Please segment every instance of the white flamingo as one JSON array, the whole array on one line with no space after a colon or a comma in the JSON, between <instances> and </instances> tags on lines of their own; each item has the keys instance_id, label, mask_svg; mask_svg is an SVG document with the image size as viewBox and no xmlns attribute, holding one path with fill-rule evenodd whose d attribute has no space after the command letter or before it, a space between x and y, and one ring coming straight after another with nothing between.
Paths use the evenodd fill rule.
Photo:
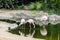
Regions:
<instances>
[{"instance_id":1,"label":"white flamingo","mask_svg":"<svg viewBox=\"0 0 60 40\"><path fill-rule=\"evenodd\" d=\"M25 19L21 19L21 23L19 25L20 27L23 23L24 24L27 22L31 23L30 24L30 32L31 34L31 24L33 24L35 29L35 25L34 23L35 23L33 19L29 19L26 21ZM34 35L35 31L32 33L32 37ZM31 36L30 34L28 35ZM19 33L20 33L20 32L19 31Z\"/></svg>"},{"instance_id":2,"label":"white flamingo","mask_svg":"<svg viewBox=\"0 0 60 40\"><path fill-rule=\"evenodd\" d=\"M48 17L44 15L44 16L41 17L41 21L45 21L49 18Z\"/></svg>"},{"instance_id":3,"label":"white flamingo","mask_svg":"<svg viewBox=\"0 0 60 40\"><path fill-rule=\"evenodd\" d=\"M26 23L25 19L21 19L20 24L19 24L20 27L22 25L22 29L25 31L25 23ZM23 24L23 25L22 24ZM24 28L23 28L24 27Z\"/></svg>"},{"instance_id":4,"label":"white flamingo","mask_svg":"<svg viewBox=\"0 0 60 40\"><path fill-rule=\"evenodd\" d=\"M22 26L20 25L25 24L25 19L21 19L19 26Z\"/></svg>"},{"instance_id":5,"label":"white flamingo","mask_svg":"<svg viewBox=\"0 0 60 40\"><path fill-rule=\"evenodd\" d=\"M31 24L33 24L35 29L35 24L33 23L35 23L33 19L28 19L27 21L30 25L30 31L29 31L31 34Z\"/></svg>"},{"instance_id":6,"label":"white flamingo","mask_svg":"<svg viewBox=\"0 0 60 40\"><path fill-rule=\"evenodd\" d=\"M42 24L43 28L44 29L40 29L41 34L44 36L48 35L47 34L47 31L45 27L46 24L47 26L47 23L48 17L44 15L44 16L41 17L41 21L43 25Z\"/></svg>"},{"instance_id":7,"label":"white flamingo","mask_svg":"<svg viewBox=\"0 0 60 40\"><path fill-rule=\"evenodd\" d=\"M27 22L34 25L34 29L35 27L35 21L32 19L28 19Z\"/></svg>"}]
</instances>

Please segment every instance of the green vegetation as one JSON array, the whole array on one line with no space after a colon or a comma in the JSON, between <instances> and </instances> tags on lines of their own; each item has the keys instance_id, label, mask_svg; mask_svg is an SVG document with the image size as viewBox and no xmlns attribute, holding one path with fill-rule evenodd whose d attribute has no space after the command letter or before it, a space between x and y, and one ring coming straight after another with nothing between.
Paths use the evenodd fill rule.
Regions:
<instances>
[{"instance_id":1,"label":"green vegetation","mask_svg":"<svg viewBox=\"0 0 60 40\"><path fill-rule=\"evenodd\" d=\"M43 3L37 2L33 3L32 1L28 6L29 9L40 10L41 10L42 4Z\"/></svg>"},{"instance_id":2,"label":"green vegetation","mask_svg":"<svg viewBox=\"0 0 60 40\"><path fill-rule=\"evenodd\" d=\"M0 8L5 8L9 9L22 8L23 6L21 5L28 5L32 8L30 9L34 9L36 6L36 9L40 9L42 5L42 9L46 10L49 9L59 10L60 8L60 0L40 0L36 1L38 0L33 0L33 2L30 1L32 0L25 0L27 1L21 0L0 0Z\"/></svg>"},{"instance_id":3,"label":"green vegetation","mask_svg":"<svg viewBox=\"0 0 60 40\"><path fill-rule=\"evenodd\" d=\"M30 4L29 4L28 8L31 9L35 9L35 5L36 4L32 3Z\"/></svg>"},{"instance_id":4,"label":"green vegetation","mask_svg":"<svg viewBox=\"0 0 60 40\"><path fill-rule=\"evenodd\" d=\"M24 5L19 5L21 6L18 6L14 9L20 10L18 9L23 9L24 7Z\"/></svg>"},{"instance_id":5,"label":"green vegetation","mask_svg":"<svg viewBox=\"0 0 60 40\"><path fill-rule=\"evenodd\" d=\"M42 6L42 3L38 2L36 2L35 5L37 10L40 10Z\"/></svg>"},{"instance_id":6,"label":"green vegetation","mask_svg":"<svg viewBox=\"0 0 60 40\"><path fill-rule=\"evenodd\" d=\"M48 12L50 14L56 14L60 15L60 0L25 0L27 1L23 0L0 0L0 9L17 9L15 10L26 9L24 8L25 6L29 9L27 10L42 10Z\"/></svg>"}]
</instances>

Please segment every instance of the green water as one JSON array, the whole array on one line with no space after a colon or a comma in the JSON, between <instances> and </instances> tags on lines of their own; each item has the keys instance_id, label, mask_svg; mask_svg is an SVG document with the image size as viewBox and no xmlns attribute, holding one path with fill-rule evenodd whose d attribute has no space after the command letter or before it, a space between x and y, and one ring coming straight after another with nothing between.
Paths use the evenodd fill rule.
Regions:
<instances>
[{"instance_id":1,"label":"green water","mask_svg":"<svg viewBox=\"0 0 60 40\"><path fill-rule=\"evenodd\" d=\"M30 24L25 24L21 26L14 29L9 30L10 33L11 31L11 33L19 35L19 29L23 34L24 32L25 36L29 34L30 33L31 35L32 33L35 29L35 34L32 36L35 38L39 38L49 40L58 40L58 38L60 35L60 23L59 23L55 25L53 25L49 23L49 24L45 26L48 32L49 33L45 36L42 36L40 32L41 26L37 25L35 25L36 27L34 29L32 24L31 26L31 30L30 30L29 25ZM29 30L31 31L29 33ZM58 35L59 35L59 36L58 37ZM59 37L59 39L60 39L60 38Z\"/></svg>"}]
</instances>

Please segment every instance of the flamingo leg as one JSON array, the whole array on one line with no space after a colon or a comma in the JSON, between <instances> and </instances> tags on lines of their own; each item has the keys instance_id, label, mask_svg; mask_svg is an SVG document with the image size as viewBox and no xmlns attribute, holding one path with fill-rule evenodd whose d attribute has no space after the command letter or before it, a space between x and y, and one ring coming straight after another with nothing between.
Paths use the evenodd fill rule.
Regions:
<instances>
[{"instance_id":1,"label":"flamingo leg","mask_svg":"<svg viewBox=\"0 0 60 40\"><path fill-rule=\"evenodd\" d=\"M33 32L31 36L33 37L34 33L35 35L35 30L33 30Z\"/></svg>"},{"instance_id":2,"label":"flamingo leg","mask_svg":"<svg viewBox=\"0 0 60 40\"><path fill-rule=\"evenodd\" d=\"M35 28L35 24L33 23L34 28Z\"/></svg>"},{"instance_id":3,"label":"flamingo leg","mask_svg":"<svg viewBox=\"0 0 60 40\"><path fill-rule=\"evenodd\" d=\"M30 28L29 32L31 35L31 22L29 26Z\"/></svg>"},{"instance_id":4,"label":"flamingo leg","mask_svg":"<svg viewBox=\"0 0 60 40\"><path fill-rule=\"evenodd\" d=\"M24 25L24 33L25 31L25 23Z\"/></svg>"}]
</instances>

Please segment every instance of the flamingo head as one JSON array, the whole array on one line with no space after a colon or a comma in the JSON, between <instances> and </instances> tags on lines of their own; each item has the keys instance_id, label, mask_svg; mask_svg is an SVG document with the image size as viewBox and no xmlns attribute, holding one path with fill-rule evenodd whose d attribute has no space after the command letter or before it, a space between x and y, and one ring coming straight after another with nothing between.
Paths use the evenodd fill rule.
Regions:
<instances>
[{"instance_id":1,"label":"flamingo head","mask_svg":"<svg viewBox=\"0 0 60 40\"><path fill-rule=\"evenodd\" d=\"M25 23L25 19L21 19L21 21L19 25L21 25Z\"/></svg>"},{"instance_id":2,"label":"flamingo head","mask_svg":"<svg viewBox=\"0 0 60 40\"><path fill-rule=\"evenodd\" d=\"M32 23L34 23L34 20L32 19L28 19L27 22Z\"/></svg>"}]
</instances>

